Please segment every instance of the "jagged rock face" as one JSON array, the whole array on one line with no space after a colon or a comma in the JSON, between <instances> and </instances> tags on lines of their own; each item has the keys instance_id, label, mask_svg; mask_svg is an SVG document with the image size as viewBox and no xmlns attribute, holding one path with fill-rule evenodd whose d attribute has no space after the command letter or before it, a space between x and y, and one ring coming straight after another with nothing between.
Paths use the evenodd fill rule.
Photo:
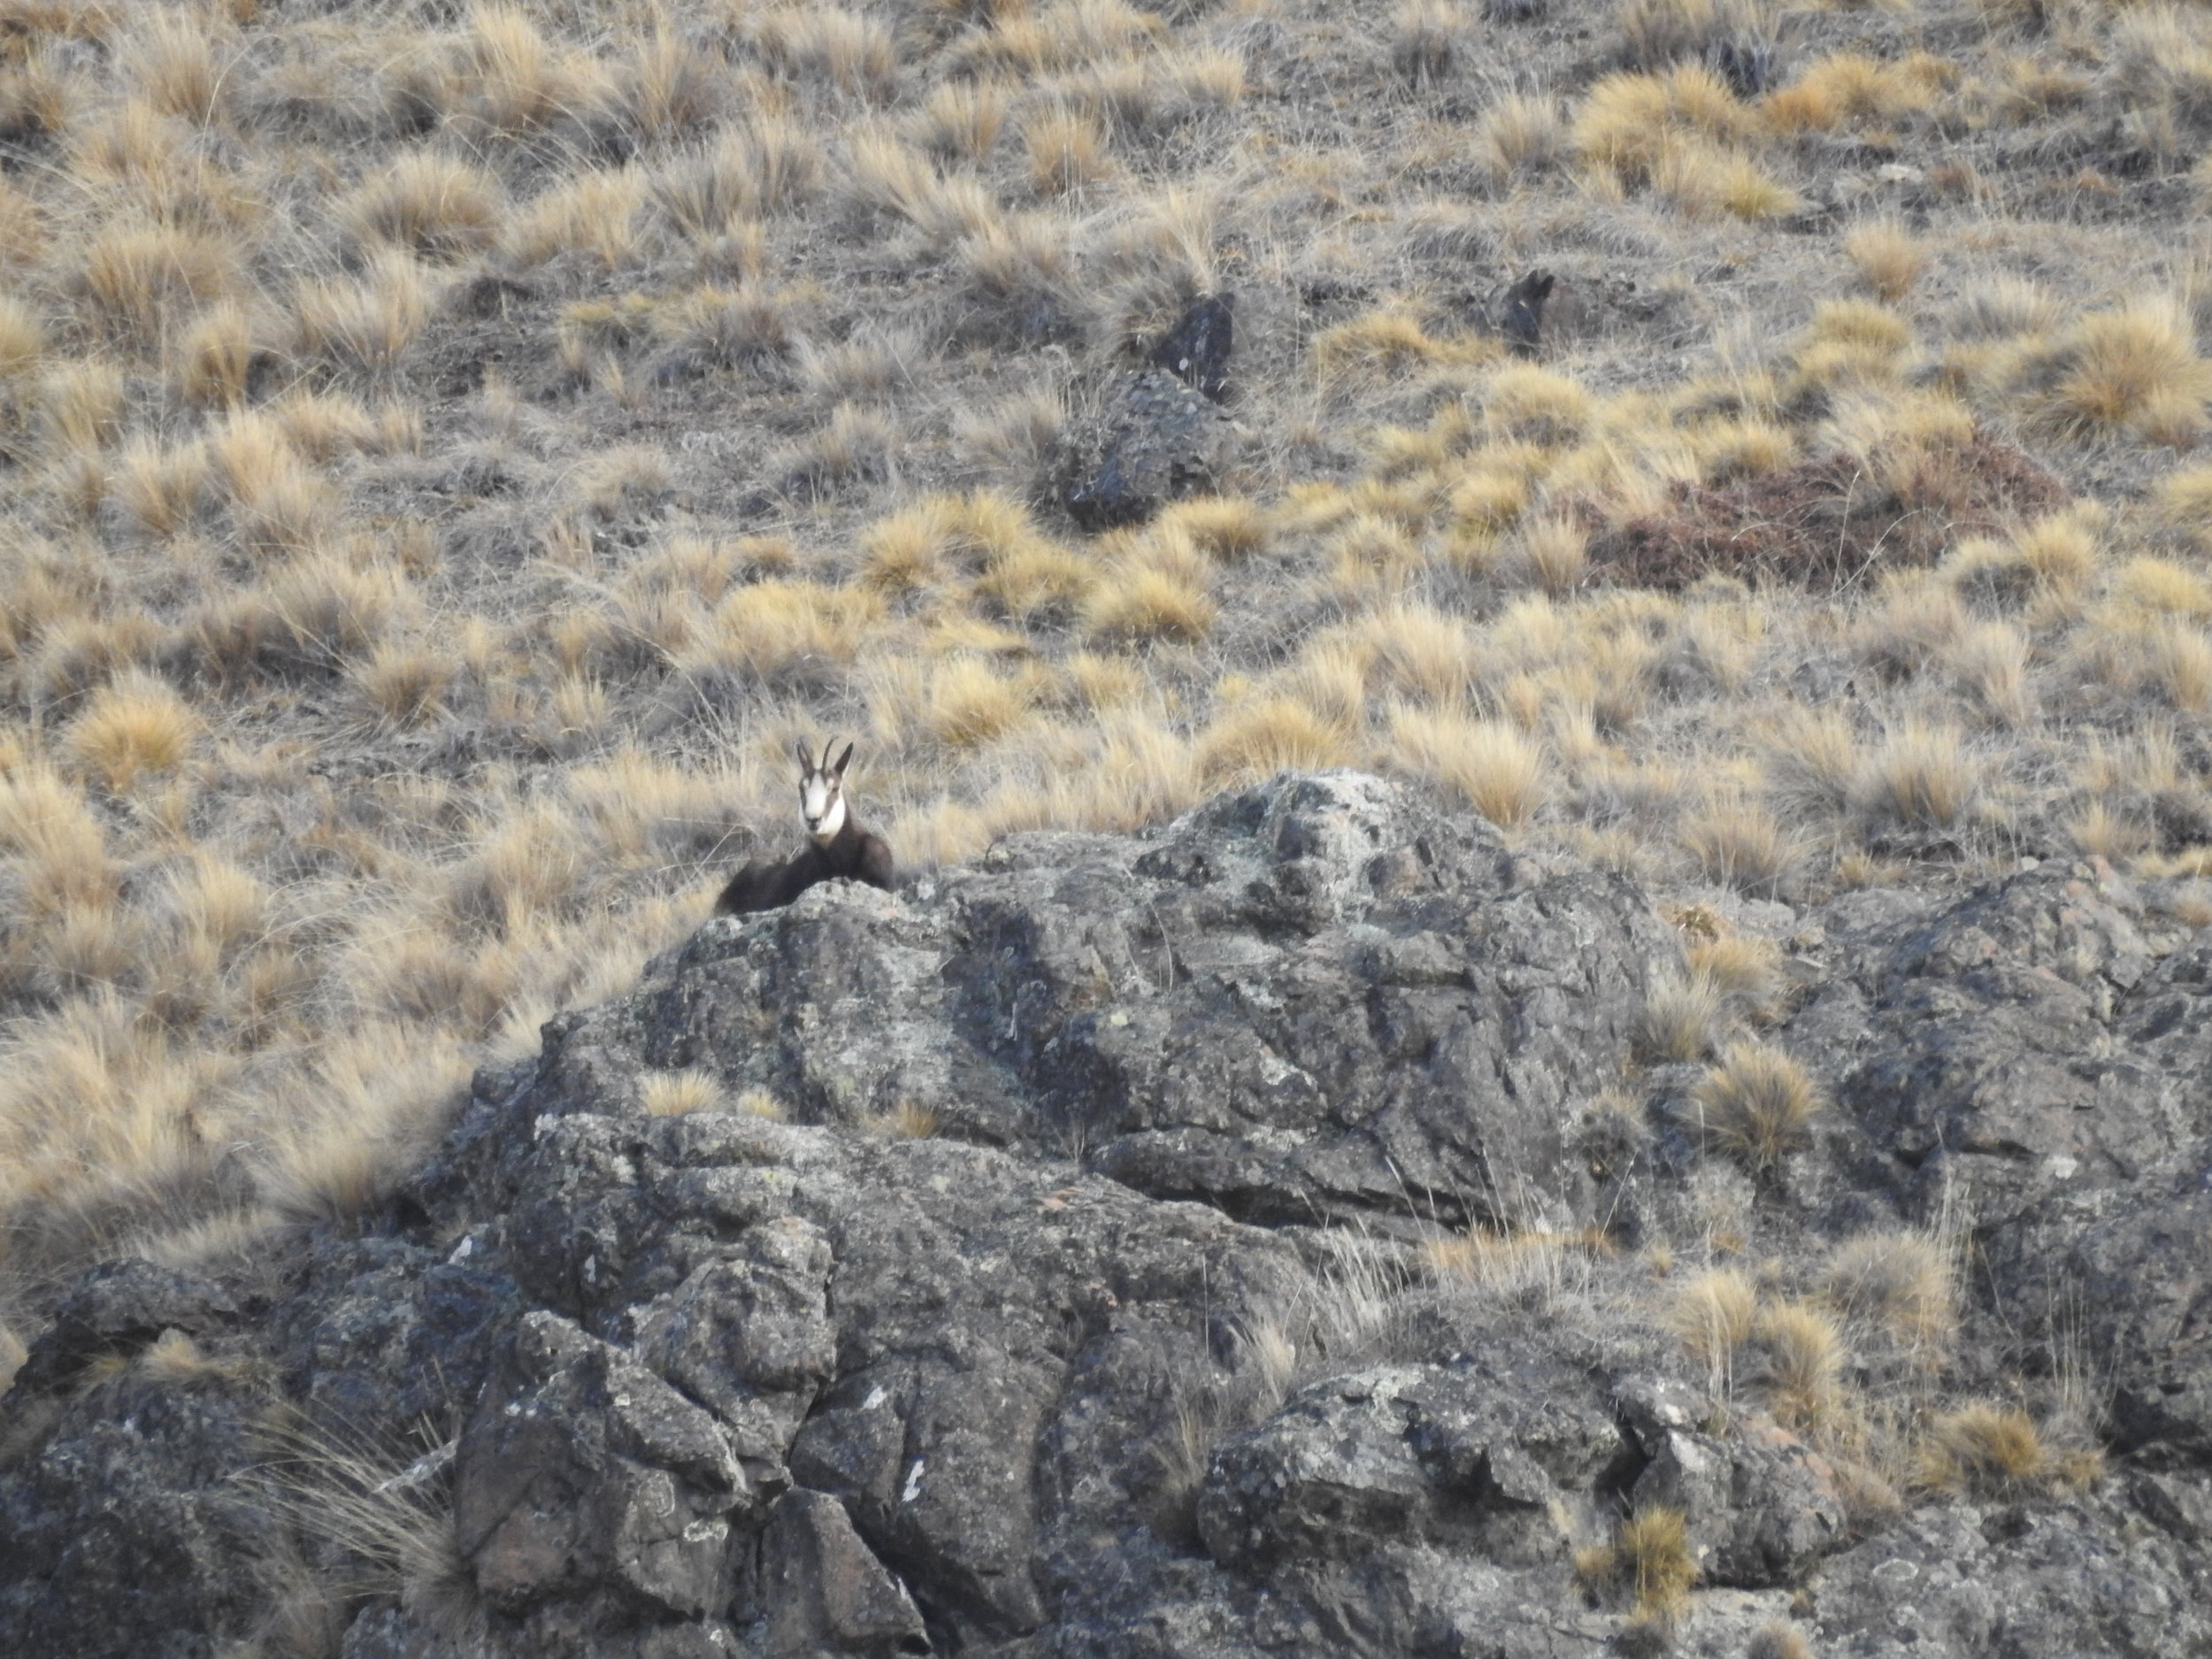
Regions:
<instances>
[{"instance_id":1,"label":"jagged rock face","mask_svg":"<svg viewBox=\"0 0 2212 1659\"><path fill-rule=\"evenodd\" d=\"M1097 408L1063 439L1054 463L1051 495L1081 529L1093 532L1142 524L1173 501L1207 490L1226 472L1234 438L1234 424L1202 390L1164 367L1117 373L1098 393Z\"/></svg>"},{"instance_id":2,"label":"jagged rock face","mask_svg":"<svg viewBox=\"0 0 2212 1659\"><path fill-rule=\"evenodd\" d=\"M0 1652L205 1659L269 1636L272 1590L299 1550L265 1429L278 1400L371 1442L432 1418L449 1452L403 1479L442 1491L463 1596L372 1596L327 1632L346 1659L864 1655L1594 1655L1619 1650L1623 1617L1585 1594L1571 1554L1630 1507L1682 1508L1706 1586L1677 1640L1685 1653L1740 1655L1761 1624L1794 1612L1835 1652L2154 1654L2212 1651L2208 1566L2205 1198L2195 949L2095 872L2036 872L1953 905L1854 895L1802 929L1826 973L1780 1036L1824 1071L1843 1107L1763 1201L1813 1217L1932 1202L1930 1166L1953 1158L1992 1200L1994 1295L2026 1302L2038 1263L2086 1286L2128 1469L2078 1503L1932 1508L1868 1538L1828 1464L1794 1434L1717 1425L1671 1338L1639 1319L1560 1319L1547 1305L1459 1292L1394 1240L1471 1222L1621 1223L1635 1208L1570 1130L1585 1103L1618 1081L1647 975L1676 949L1640 895L1576 864L1512 854L1486 829L1376 779L1328 773L1242 790L1149 837L1028 836L899 895L831 883L780 913L712 922L619 1002L552 1022L540 1061L480 1079L443 1149L370 1236L305 1240L269 1279L221 1283L132 1263L96 1274L65 1302L0 1411ZM782 1102L792 1122L733 1110L653 1118L641 1108L649 1072L694 1065ZM192 1334L201 1358L165 1372L135 1357L167 1331ZM865 1126L893 1108L936 1117L936 1137L900 1140ZM2008 1020L2046 1027L2026 1059L1984 1040ZM348 1563L308 1527L311 1563L342 1578Z\"/></svg>"},{"instance_id":3,"label":"jagged rock face","mask_svg":"<svg viewBox=\"0 0 2212 1659\"><path fill-rule=\"evenodd\" d=\"M1367 777L1335 774L1231 795L1150 841L1054 834L1010 837L973 871L937 879L919 901L827 892L761 919L710 923L640 996L565 1023L546 1085L568 1110L626 1110L643 1070L702 1064L789 1103L802 1118L849 1125L902 1104L924 1109L965 1138L1042 1152L1082 1153L1090 1165L1156 1197L1197 1197L1243 1217L1271 1221L1409 1211L1443 1220L1589 1220L1587 1179L1562 1150L1562 1125L1617 1071L1650 964L1673 949L1647 906L1615 878L1509 856L1495 838Z\"/></svg>"}]
</instances>

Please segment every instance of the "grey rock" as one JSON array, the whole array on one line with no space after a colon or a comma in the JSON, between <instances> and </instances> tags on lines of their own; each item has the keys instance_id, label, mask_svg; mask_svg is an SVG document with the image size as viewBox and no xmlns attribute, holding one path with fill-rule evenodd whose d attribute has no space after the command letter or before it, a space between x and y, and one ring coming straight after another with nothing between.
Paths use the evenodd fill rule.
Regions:
<instances>
[{"instance_id":1,"label":"grey rock","mask_svg":"<svg viewBox=\"0 0 2212 1659\"><path fill-rule=\"evenodd\" d=\"M762 1541L762 1595L768 1609L764 1648L769 1659L808 1659L828 1655L879 1655L929 1652L926 1631L902 1585L867 1550L838 1501L822 1493L800 1490L787 1494L771 1511Z\"/></svg>"},{"instance_id":2,"label":"grey rock","mask_svg":"<svg viewBox=\"0 0 2212 1659\"><path fill-rule=\"evenodd\" d=\"M1047 1151L1084 1150L1093 1166L1154 1196L1202 1199L1256 1220L1416 1212L1449 1222L1588 1221L1594 1194L1561 1136L1570 1106L1603 1088L1624 1050L1648 965L1675 949L1645 905L1617 879L1510 856L1492 832L1368 777L1333 773L1286 778L1230 795L1148 841L1066 835L1013 837L984 863L904 900L833 883L771 917L711 923L635 997L558 1026L544 1095L556 1110L629 1110L643 1069L709 1064L736 1087L763 1088L806 1118L854 1125L899 1103L926 1107L952 1133ZM595 1230L595 1271L609 1272L619 1228Z\"/></svg>"},{"instance_id":3,"label":"grey rock","mask_svg":"<svg viewBox=\"0 0 2212 1659\"><path fill-rule=\"evenodd\" d=\"M1827 1461L1784 1430L1752 1427L1724 1440L1680 1428L1669 1429L1649 1450L1651 1461L1632 1488L1633 1507L1669 1506L1684 1512L1701 1573L1710 1583L1755 1589L1798 1582L1819 1557L1848 1542L1844 1508Z\"/></svg>"},{"instance_id":4,"label":"grey rock","mask_svg":"<svg viewBox=\"0 0 2212 1659\"><path fill-rule=\"evenodd\" d=\"M2151 1659L2212 1651L2212 1603L2200 1563L2193 1571L2171 1539L2154 1530L2128 1526L2123 1517L2092 1501L2048 1510L1986 1514L1963 1505L1924 1513L1830 1561L1811 1594L1820 1652L1868 1658L2061 1654Z\"/></svg>"},{"instance_id":5,"label":"grey rock","mask_svg":"<svg viewBox=\"0 0 2212 1659\"><path fill-rule=\"evenodd\" d=\"M0 1651L58 1659L212 1659L223 1644L250 1635L265 1603L259 1565L279 1555L282 1530L268 1484L254 1474L270 1457L254 1428L257 1402L218 1378L191 1388L165 1387L127 1374L56 1408L41 1444L0 1481ZM11 1399L11 1420L19 1432L25 1425L20 1392Z\"/></svg>"},{"instance_id":6,"label":"grey rock","mask_svg":"<svg viewBox=\"0 0 2212 1659\"><path fill-rule=\"evenodd\" d=\"M1218 1448L1199 1505L1198 1525L1209 1552L1222 1564L1263 1571L1278 1563L1362 1556L1381 1538L1450 1548L1510 1566L1555 1564L1567 1554L1566 1527L1598 1472L1619 1455L1621 1440L1596 1388L1567 1368L1527 1358L1517 1366L1423 1367L1358 1371L1308 1387L1264 1424Z\"/></svg>"},{"instance_id":7,"label":"grey rock","mask_svg":"<svg viewBox=\"0 0 2212 1659\"><path fill-rule=\"evenodd\" d=\"M2008 1221L2062 1192L2120 1186L2212 1125L2212 1098L2186 1086L2212 1063L2212 1026L2189 1018L2202 1007L2203 980L2195 959L2159 964L2143 933L2141 908L2131 887L2105 870L2082 865L2044 868L2016 877L1947 912L1893 946L1874 980L1870 1054L1842 1081L1842 1102L1893 1156L1919 1173L1923 1195L1952 1180L1965 1205L1985 1226Z\"/></svg>"},{"instance_id":8,"label":"grey rock","mask_svg":"<svg viewBox=\"0 0 2212 1659\"><path fill-rule=\"evenodd\" d=\"M727 1438L711 1417L625 1354L594 1339L557 1314L532 1313L515 1329L503 1379L462 1437L456 1463L454 1507L457 1534L481 1594L508 1612L607 1586L630 1593L655 1611L693 1619L726 1606L729 1599L730 1517L757 1501Z\"/></svg>"},{"instance_id":9,"label":"grey rock","mask_svg":"<svg viewBox=\"0 0 2212 1659\"><path fill-rule=\"evenodd\" d=\"M126 1258L95 1268L59 1304L49 1326L34 1344L13 1379L12 1387L30 1395L66 1386L93 1361L135 1353L172 1328L194 1336L235 1319L238 1305L220 1286L200 1276L164 1268L140 1258Z\"/></svg>"},{"instance_id":10,"label":"grey rock","mask_svg":"<svg viewBox=\"0 0 2212 1659\"><path fill-rule=\"evenodd\" d=\"M1080 528L1095 531L1143 523L1171 502L1210 489L1226 471L1233 439L1233 423L1199 389L1163 367L1118 374L1102 390L1095 412L1064 436L1054 466L1053 495Z\"/></svg>"},{"instance_id":11,"label":"grey rock","mask_svg":"<svg viewBox=\"0 0 2212 1659\"><path fill-rule=\"evenodd\" d=\"M2124 1452L2152 1451L2212 1464L2212 1146L2208 1146L2200 1166L2174 1184L2177 1190L2130 1206L2123 1213L2086 1231L2072 1247L2063 1278L2077 1292L2084 1340L2093 1363L2111 1380L2114 1446Z\"/></svg>"}]
</instances>

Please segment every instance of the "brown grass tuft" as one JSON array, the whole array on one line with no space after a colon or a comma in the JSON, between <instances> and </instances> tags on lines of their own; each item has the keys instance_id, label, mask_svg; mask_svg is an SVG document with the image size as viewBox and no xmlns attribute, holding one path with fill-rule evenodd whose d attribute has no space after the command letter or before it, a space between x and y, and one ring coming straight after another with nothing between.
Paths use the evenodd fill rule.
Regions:
<instances>
[{"instance_id":1,"label":"brown grass tuft","mask_svg":"<svg viewBox=\"0 0 2212 1659\"><path fill-rule=\"evenodd\" d=\"M1844 252L1864 283L1886 303L1895 304L1912 290L1927 265L1928 250L1896 221L1885 219L1864 225L1844 238Z\"/></svg>"},{"instance_id":2,"label":"brown grass tuft","mask_svg":"<svg viewBox=\"0 0 2212 1659\"><path fill-rule=\"evenodd\" d=\"M503 194L496 178L483 168L426 150L406 154L349 195L337 209L342 222L363 242L396 244L426 260L452 261L484 251L495 242L504 216Z\"/></svg>"},{"instance_id":3,"label":"brown grass tuft","mask_svg":"<svg viewBox=\"0 0 2212 1659\"><path fill-rule=\"evenodd\" d=\"M1998 1498L2018 1497L2038 1491L2053 1471L2053 1455L2034 1420L2021 1409L1977 1402L1939 1417L1930 1425L1921 1449L1920 1481L1931 1489Z\"/></svg>"},{"instance_id":4,"label":"brown grass tuft","mask_svg":"<svg viewBox=\"0 0 2212 1659\"><path fill-rule=\"evenodd\" d=\"M1522 732L1506 722L1473 718L1456 711L1399 703L1389 711L1389 753L1397 764L1414 775L1441 785L1502 828L1515 829L1528 825L1547 802L1550 790L1541 747Z\"/></svg>"},{"instance_id":5,"label":"brown grass tuft","mask_svg":"<svg viewBox=\"0 0 2212 1659\"><path fill-rule=\"evenodd\" d=\"M1701 1129L1714 1144L1755 1172L1770 1171L1803 1143L1822 1102L1818 1088L1804 1070L1785 1052L1756 1042L1732 1043L1698 1087L1694 1098Z\"/></svg>"},{"instance_id":6,"label":"brown grass tuft","mask_svg":"<svg viewBox=\"0 0 2212 1659\"><path fill-rule=\"evenodd\" d=\"M1777 1420L1787 1426L1811 1430L1833 1423L1842 1403L1842 1372L1846 1352L1840 1332L1831 1317L1812 1302L1780 1302L1763 1304L1755 1318L1749 1348L1758 1361L1758 1382Z\"/></svg>"},{"instance_id":7,"label":"brown grass tuft","mask_svg":"<svg viewBox=\"0 0 2212 1659\"><path fill-rule=\"evenodd\" d=\"M82 770L114 795L127 794L142 776L168 774L184 764L202 722L169 684L141 672L132 672L96 691L65 735L64 747Z\"/></svg>"},{"instance_id":8,"label":"brown grass tuft","mask_svg":"<svg viewBox=\"0 0 2212 1659\"><path fill-rule=\"evenodd\" d=\"M1651 979L1634 1033L1634 1048L1639 1058L1648 1063L1678 1063L1699 1060L1713 1051L1731 1022L1730 999L1712 979L1703 973L1661 972Z\"/></svg>"},{"instance_id":9,"label":"brown grass tuft","mask_svg":"<svg viewBox=\"0 0 2212 1659\"><path fill-rule=\"evenodd\" d=\"M1576 1552L1576 1570L1586 1587L1602 1598L1626 1600L1637 1618L1661 1629L1670 1628L1687 1609L1690 1591L1700 1573L1690 1543L1686 1516L1679 1509L1650 1506L1621 1521L1611 1544Z\"/></svg>"},{"instance_id":10,"label":"brown grass tuft","mask_svg":"<svg viewBox=\"0 0 2212 1659\"><path fill-rule=\"evenodd\" d=\"M675 1116L727 1110L728 1098L718 1079L710 1071L695 1068L684 1071L649 1072L641 1082L642 1104L649 1116Z\"/></svg>"},{"instance_id":11,"label":"brown grass tuft","mask_svg":"<svg viewBox=\"0 0 2212 1659\"><path fill-rule=\"evenodd\" d=\"M1893 1229L1859 1234L1837 1248L1830 1256L1822 1275L1823 1294L1849 1323L1927 1364L1939 1362L1956 1330L1955 1298L1951 1256L1939 1240L1917 1231Z\"/></svg>"},{"instance_id":12,"label":"brown grass tuft","mask_svg":"<svg viewBox=\"0 0 2212 1659\"><path fill-rule=\"evenodd\" d=\"M1850 789L1853 807L1863 820L1873 827L1899 826L1918 831L1946 831L1962 826L1981 798L1981 765L1956 728L1910 720L1889 732L1864 759Z\"/></svg>"}]
</instances>

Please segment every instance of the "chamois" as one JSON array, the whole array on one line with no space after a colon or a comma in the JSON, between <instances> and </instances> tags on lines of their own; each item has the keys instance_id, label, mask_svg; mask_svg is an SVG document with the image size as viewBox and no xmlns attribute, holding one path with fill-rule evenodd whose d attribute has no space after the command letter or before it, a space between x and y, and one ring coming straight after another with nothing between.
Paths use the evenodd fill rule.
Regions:
<instances>
[{"instance_id":1,"label":"chamois","mask_svg":"<svg viewBox=\"0 0 2212 1659\"><path fill-rule=\"evenodd\" d=\"M786 906L815 884L834 878L856 879L889 892L894 885L894 856L886 841L861 828L848 812L842 794L842 779L854 750L849 742L833 765L829 755L836 741L832 738L818 764L803 741L795 746L801 767L800 798L810 843L789 861L751 860L733 875L716 902L716 915L756 913Z\"/></svg>"}]
</instances>

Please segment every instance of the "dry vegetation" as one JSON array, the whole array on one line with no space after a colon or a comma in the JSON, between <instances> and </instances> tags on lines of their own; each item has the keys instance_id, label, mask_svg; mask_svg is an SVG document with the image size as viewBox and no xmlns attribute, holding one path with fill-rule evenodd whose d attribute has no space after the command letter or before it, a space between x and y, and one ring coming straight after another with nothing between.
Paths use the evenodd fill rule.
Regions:
<instances>
[{"instance_id":1,"label":"dry vegetation","mask_svg":"<svg viewBox=\"0 0 2212 1659\"><path fill-rule=\"evenodd\" d=\"M1587 5L1588 39L1462 5L1247 0L1147 10L1114 0L867 0L852 7L640 1L57 4L9 8L0 58L0 444L9 469L1 553L0 1268L16 1305L122 1246L174 1259L245 1248L273 1227L374 1210L481 1061L523 1053L552 1010L613 991L703 914L718 871L787 831L789 741L839 729L865 736L854 788L909 864L965 857L1010 829L1140 826L1277 767L1359 764L1432 782L1515 836L1562 844L1677 895L1813 898L1847 883L1955 879L2074 850L2200 876L2212 683L2212 248L2198 229L2212 13L2167 7ZM1717 1225L1661 1290L1714 1389L1846 1448L1870 1444L1855 1377L1929 1375L1952 1319L1947 1244L1857 1240L1788 1286L1736 1278ZM1040 492L1056 434L1194 296L1236 290L1242 451L1221 493L1129 533L1085 539ZM1709 1065L1698 1101L1713 1169L1768 1179L1820 1109L1803 1072L1755 1037L1778 973L1749 941L1694 933L1687 963L1652 999L1640 1057ZM2005 1412L1925 1394L1875 1458L1896 1482L2017 1487L2066 1464ZM1601 1580L1663 1615L1679 1592L1655 1536L1612 1540ZM1563 280L1535 362L1499 332L1505 285L1539 265ZM1544 1294L1579 1256L1489 1247L1471 1277ZM648 1087L658 1112L718 1104L711 1079L678 1072Z\"/></svg>"}]
</instances>

